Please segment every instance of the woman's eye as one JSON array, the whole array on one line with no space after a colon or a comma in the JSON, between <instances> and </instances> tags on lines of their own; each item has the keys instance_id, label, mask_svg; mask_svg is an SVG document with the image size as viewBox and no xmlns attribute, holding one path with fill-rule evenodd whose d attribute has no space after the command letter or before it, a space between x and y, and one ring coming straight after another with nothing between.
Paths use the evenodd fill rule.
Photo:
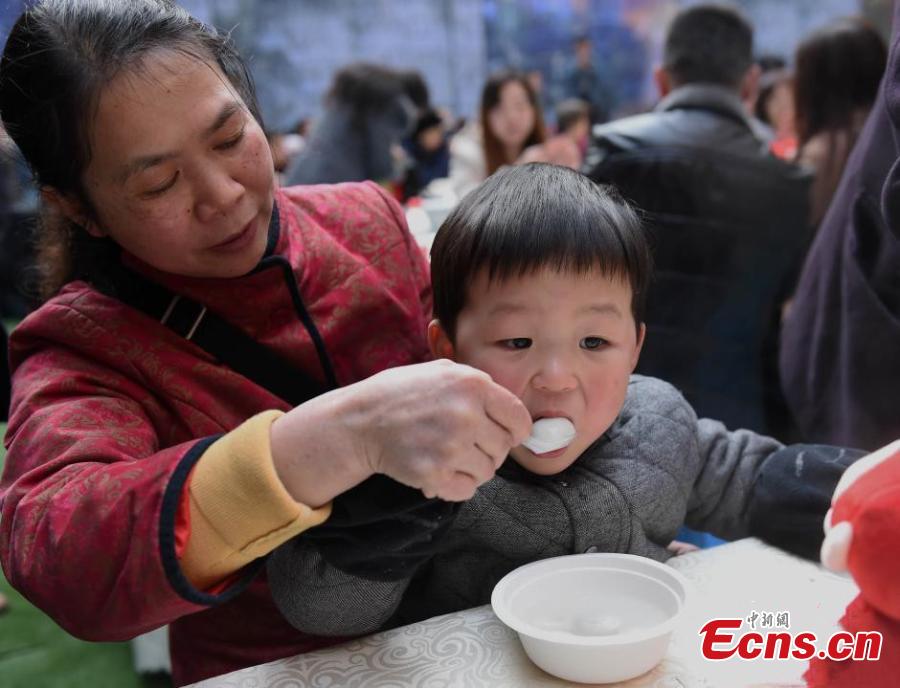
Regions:
<instances>
[{"instance_id":1,"label":"woman's eye","mask_svg":"<svg viewBox=\"0 0 900 688\"><path fill-rule=\"evenodd\" d=\"M146 191L141 194L143 197L150 198L158 196L162 194L169 189L173 187L179 176L179 172L176 171L174 175L161 185L150 190Z\"/></svg>"},{"instance_id":2,"label":"woman's eye","mask_svg":"<svg viewBox=\"0 0 900 688\"><path fill-rule=\"evenodd\" d=\"M586 337L581 340L580 346L585 349L590 350L596 350L601 348L608 343L605 339L598 337Z\"/></svg>"},{"instance_id":3,"label":"woman's eye","mask_svg":"<svg viewBox=\"0 0 900 688\"><path fill-rule=\"evenodd\" d=\"M235 147L243 139L244 133L244 128L242 127L240 131L236 135L224 142L216 146L216 150L226 150Z\"/></svg>"},{"instance_id":4,"label":"woman's eye","mask_svg":"<svg viewBox=\"0 0 900 688\"><path fill-rule=\"evenodd\" d=\"M513 338L511 339L501 340L500 344L505 348L517 350L526 349L530 347L532 343L532 340L528 338Z\"/></svg>"}]
</instances>

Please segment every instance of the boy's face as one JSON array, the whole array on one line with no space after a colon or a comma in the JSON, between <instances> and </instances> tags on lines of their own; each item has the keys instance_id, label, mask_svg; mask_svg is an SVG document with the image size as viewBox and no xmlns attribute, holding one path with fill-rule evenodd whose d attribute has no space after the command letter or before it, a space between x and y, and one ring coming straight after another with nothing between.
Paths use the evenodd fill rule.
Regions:
<instances>
[{"instance_id":1,"label":"boy's face","mask_svg":"<svg viewBox=\"0 0 900 688\"><path fill-rule=\"evenodd\" d=\"M510 453L521 466L537 474L556 474L571 465L585 449L607 430L617 416L624 402L629 377L637 362L643 340L644 326L636 327L631 311L632 292L628 283L609 278L596 271L582 275L549 269L489 284L486 269L479 272L467 291L466 305L458 316L455 343L451 342L435 320L428 330L433 354L486 371L493 380L520 397L535 421L543 417L564 416L574 424L577 434L569 447L538 456L523 446L515 447Z\"/></svg>"}]
</instances>

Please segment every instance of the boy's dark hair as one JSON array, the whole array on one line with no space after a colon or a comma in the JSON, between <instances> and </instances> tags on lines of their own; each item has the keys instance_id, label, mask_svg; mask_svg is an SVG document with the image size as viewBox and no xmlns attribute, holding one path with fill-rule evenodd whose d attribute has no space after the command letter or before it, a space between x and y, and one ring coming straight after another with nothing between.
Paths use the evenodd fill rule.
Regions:
<instances>
[{"instance_id":1,"label":"boy's dark hair","mask_svg":"<svg viewBox=\"0 0 900 688\"><path fill-rule=\"evenodd\" d=\"M643 321L645 298L651 271L650 253L644 230L637 214L613 187L598 184L570 168L542 163L502 168L464 198L445 220L435 237L431 251L431 271L435 314L451 342L455 337L456 321L465 304L468 288L477 273L486 268L491 281L524 275L545 268L583 273L598 269L605 275L627 280L632 290L632 313L637 325Z\"/></svg>"},{"instance_id":2,"label":"boy's dark hair","mask_svg":"<svg viewBox=\"0 0 900 688\"><path fill-rule=\"evenodd\" d=\"M723 5L706 4L692 6L681 11L675 17L668 30L663 53L663 65L677 85L693 83L709 83L736 88L753 63L753 27L737 9Z\"/></svg>"},{"instance_id":3,"label":"boy's dark hair","mask_svg":"<svg viewBox=\"0 0 900 688\"><path fill-rule=\"evenodd\" d=\"M557 124L557 131L562 134L572 128L580 119L590 119L590 108L589 104L582 100L577 98L570 98L562 101L555 106L555 113Z\"/></svg>"},{"instance_id":4,"label":"boy's dark hair","mask_svg":"<svg viewBox=\"0 0 900 688\"><path fill-rule=\"evenodd\" d=\"M90 130L102 91L116 75L131 70L141 71L148 56L164 49L216 64L262 126L251 76L229 38L195 19L169 0L130 0L119 2L104 0L42 0L25 10L11 29L0 62L0 113L4 126L30 166L37 184L78 198L89 212L92 208L80 178L91 159ZM39 260L44 282L40 291L48 298L69 279L82 278L92 281L105 272L115 248L110 239L93 239L70 222L47 219L43 224L39 250Z\"/></svg>"}]
</instances>

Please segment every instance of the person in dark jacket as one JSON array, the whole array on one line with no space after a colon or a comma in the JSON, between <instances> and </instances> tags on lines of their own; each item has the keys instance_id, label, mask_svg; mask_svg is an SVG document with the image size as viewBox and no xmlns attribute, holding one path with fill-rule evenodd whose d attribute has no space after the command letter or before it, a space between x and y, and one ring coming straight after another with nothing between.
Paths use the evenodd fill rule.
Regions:
<instances>
[{"instance_id":1,"label":"person in dark jacket","mask_svg":"<svg viewBox=\"0 0 900 688\"><path fill-rule=\"evenodd\" d=\"M576 98L588 103L591 122L597 124L605 122L609 119L613 99L609 89L601 77L594 63L593 44L588 36L578 36L574 42L575 54L575 63L571 71L567 74L565 82L565 93L567 98Z\"/></svg>"},{"instance_id":2,"label":"person in dark jacket","mask_svg":"<svg viewBox=\"0 0 900 688\"><path fill-rule=\"evenodd\" d=\"M802 432L812 441L841 442L871 449L900 432L897 396L900 377L900 158L900 23L900 5L895 9L894 38L885 76L871 113L848 160L839 187L821 225L802 272L793 304L783 325L780 365L786 398Z\"/></svg>"},{"instance_id":3,"label":"person in dark jacket","mask_svg":"<svg viewBox=\"0 0 900 688\"><path fill-rule=\"evenodd\" d=\"M777 323L808 243L808 176L798 168L773 157L758 123L747 115L742 101L755 90L758 70L752 63L753 28L737 10L713 5L697 5L678 13L667 33L663 64L654 75L663 98L653 111L594 128L584 171L595 181L612 184L645 213L658 275L648 294L647 341L637 372L667 380L679 388L701 416L719 417L730 428L742 427L778 436L787 435L776 365Z\"/></svg>"}]
</instances>

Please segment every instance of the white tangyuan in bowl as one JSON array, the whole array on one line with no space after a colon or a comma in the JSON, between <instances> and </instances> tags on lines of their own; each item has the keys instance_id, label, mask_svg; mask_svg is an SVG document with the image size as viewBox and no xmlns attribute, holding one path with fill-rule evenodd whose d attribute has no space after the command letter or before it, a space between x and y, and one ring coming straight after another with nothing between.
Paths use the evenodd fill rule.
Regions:
<instances>
[{"instance_id":1,"label":"white tangyuan in bowl","mask_svg":"<svg viewBox=\"0 0 900 688\"><path fill-rule=\"evenodd\" d=\"M597 553L557 557L528 564L509 573L494 587L491 602L496 617L517 632L529 659L549 673L570 681L589 683L609 683L627 680L649 671L665 657L673 629L687 602L689 585L682 575L670 567L650 559L633 555Z\"/></svg>"}]
</instances>

